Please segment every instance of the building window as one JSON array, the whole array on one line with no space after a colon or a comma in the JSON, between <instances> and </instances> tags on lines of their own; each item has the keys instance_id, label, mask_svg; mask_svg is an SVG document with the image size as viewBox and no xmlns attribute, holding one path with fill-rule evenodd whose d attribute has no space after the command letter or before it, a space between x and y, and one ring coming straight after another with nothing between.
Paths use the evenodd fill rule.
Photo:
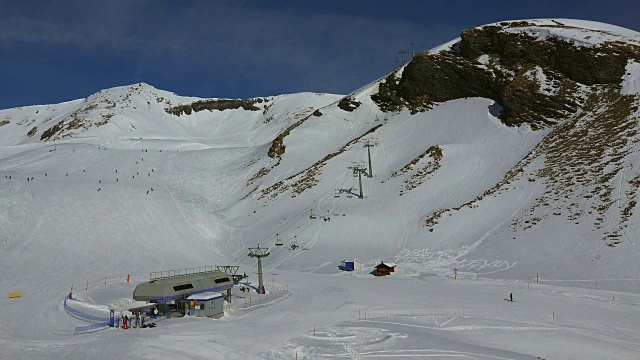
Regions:
<instances>
[{"instance_id":1,"label":"building window","mask_svg":"<svg viewBox=\"0 0 640 360\"><path fill-rule=\"evenodd\" d=\"M204 310L205 309L204 304L205 303L201 303L199 304L200 306L199 305L200 310Z\"/></svg>"},{"instance_id":2,"label":"building window","mask_svg":"<svg viewBox=\"0 0 640 360\"><path fill-rule=\"evenodd\" d=\"M217 279L214 280L216 284L227 282L229 282L230 281L228 277L226 277Z\"/></svg>"},{"instance_id":3,"label":"building window","mask_svg":"<svg viewBox=\"0 0 640 360\"><path fill-rule=\"evenodd\" d=\"M193 287L193 285L189 283L189 284L178 285L173 287L174 291L179 291L188 289L192 289Z\"/></svg>"}]
</instances>

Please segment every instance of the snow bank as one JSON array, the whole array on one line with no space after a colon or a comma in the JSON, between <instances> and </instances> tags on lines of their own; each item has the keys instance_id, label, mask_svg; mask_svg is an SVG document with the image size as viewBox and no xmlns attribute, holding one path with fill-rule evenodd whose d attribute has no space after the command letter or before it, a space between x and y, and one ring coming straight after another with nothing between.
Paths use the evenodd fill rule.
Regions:
<instances>
[{"instance_id":1,"label":"snow bank","mask_svg":"<svg viewBox=\"0 0 640 360\"><path fill-rule=\"evenodd\" d=\"M625 95L635 95L640 94L640 63L630 60L626 67L626 71L622 78L622 86L621 93Z\"/></svg>"},{"instance_id":2,"label":"snow bank","mask_svg":"<svg viewBox=\"0 0 640 360\"><path fill-rule=\"evenodd\" d=\"M592 21L569 19L536 19L532 20L522 20L535 25L531 26L509 28L505 28L504 31L514 33L525 33L542 40L552 37L571 42L579 46L585 46L590 47L600 45L605 42L610 42L619 41L640 44L640 33L624 28L613 25ZM505 22L503 22L490 25L498 25Z\"/></svg>"}]
</instances>

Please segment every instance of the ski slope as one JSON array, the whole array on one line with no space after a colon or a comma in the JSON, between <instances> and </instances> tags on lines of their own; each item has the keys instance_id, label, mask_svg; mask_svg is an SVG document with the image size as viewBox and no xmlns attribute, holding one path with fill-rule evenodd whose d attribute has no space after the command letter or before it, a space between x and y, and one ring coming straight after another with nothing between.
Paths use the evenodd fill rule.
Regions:
<instances>
[{"instance_id":1,"label":"ski slope","mask_svg":"<svg viewBox=\"0 0 640 360\"><path fill-rule=\"evenodd\" d=\"M422 115L401 114L385 120L381 113L378 122L387 122L377 134L380 145L372 148L375 176L363 179L366 199L334 197L335 188L358 190L357 179L347 167L367 153L360 143L335 157L322 168L322 178L314 188L292 199L288 192L269 201L248 195L245 183L260 162L264 146L239 146L236 140L150 139L74 139L42 144L5 146L0 164L3 233L4 237L2 291L22 291L21 299L2 298L0 358L58 359L113 358L122 354L141 359L251 359L316 358L464 357L482 359L573 358L578 357L615 358L632 357L640 348L638 332L632 325L639 318L637 295L534 284L528 292L525 281L494 282L485 278L518 266L505 248L473 263L480 274L461 272L462 280L451 280L451 270L484 242L491 241L485 232L512 217L537 192L535 183L518 189L516 201L493 200L494 212L449 225L449 231L422 232L420 222L430 211L475 197L502 177L544 135L525 128L506 128L489 113L490 100L472 99L448 102ZM87 324L65 312L61 303L73 285L76 308L107 317L108 309L129 303L134 286L154 271L217 264L238 264L256 283L255 264L247 258L247 246L270 246L272 254L265 260L269 302L262 295L237 293L223 320L193 319L161 320L155 329L107 330L76 336L73 328ZM268 174L264 182L276 181L301 171L318 157L317 152L302 151L302 142L329 150L340 148L340 136L352 137L376 125L374 111L355 115L363 121L338 119L338 111L328 106L321 117L287 141L287 150L278 169ZM442 167L431 176L428 184L399 197L403 180L389 175L434 144L443 148ZM375 278L367 272L381 260L398 262L398 272L389 278ZM365 270L352 274L337 272L340 260L356 257L365 263ZM296 235L302 249L294 251L272 245L277 231L288 245ZM309 208L321 215L328 211L331 221L309 220ZM247 296L259 305L243 309ZM503 301L513 291L515 303ZM132 275L133 283L125 283L127 273Z\"/></svg>"}]
</instances>

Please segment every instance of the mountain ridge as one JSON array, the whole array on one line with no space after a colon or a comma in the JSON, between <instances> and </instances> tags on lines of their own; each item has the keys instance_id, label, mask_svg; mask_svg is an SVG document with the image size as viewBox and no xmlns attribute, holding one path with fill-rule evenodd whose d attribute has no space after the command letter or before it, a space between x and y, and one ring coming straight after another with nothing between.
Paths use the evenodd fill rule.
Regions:
<instances>
[{"instance_id":1,"label":"mountain ridge","mask_svg":"<svg viewBox=\"0 0 640 360\"><path fill-rule=\"evenodd\" d=\"M64 158L80 161L69 149L86 149L95 176L112 178L102 169L121 170L125 166L114 154L127 159L127 183L104 185L92 198L114 190L121 198L138 187L133 152L153 150L143 158L164 174L160 183L148 168L144 172L157 189L165 189L170 199L152 206L177 208L181 218L175 225L194 244L205 244L217 258L234 259L248 246L273 243L276 232L289 242L299 239L314 255L274 253L272 266L286 263L295 268L306 268L345 258L357 258L368 264L391 258L417 276L427 273L447 274L451 268L503 278L525 279L543 268L550 276L576 280L582 276L640 277L634 238L640 234L640 214L636 213L640 162L636 158L638 138L639 72L635 32L614 33L615 28L602 24L590 31L579 27L597 23L560 19L545 19L495 23L463 31L461 38L416 55L410 63L349 94L343 95L304 93L241 100L183 97L142 84L103 90L84 99L58 104L0 111L0 143L6 148L0 166L5 175L47 175L47 182L58 171L56 181L66 181L64 174L81 175ZM599 52L603 52L595 66L574 70L555 66L556 57L573 51L589 61ZM358 178L357 167L369 168L367 150L372 153L373 177ZM100 217L87 211L76 215L88 223L99 221ZM599 70L611 55L616 69ZM623 41L631 47L608 47L612 39ZM105 233L120 225L108 222L102 226ZM131 229L139 238L145 235L132 222ZM15 214L6 213L4 223L16 221ZM50 151L54 140L64 151ZM553 40L554 30L566 40ZM331 221L310 218L311 212ZM363 141L379 144L365 149ZM149 240L137 239L144 248ZM103 152L88 151L97 145ZM560 44L562 49L548 56Z\"/></svg>"}]
</instances>

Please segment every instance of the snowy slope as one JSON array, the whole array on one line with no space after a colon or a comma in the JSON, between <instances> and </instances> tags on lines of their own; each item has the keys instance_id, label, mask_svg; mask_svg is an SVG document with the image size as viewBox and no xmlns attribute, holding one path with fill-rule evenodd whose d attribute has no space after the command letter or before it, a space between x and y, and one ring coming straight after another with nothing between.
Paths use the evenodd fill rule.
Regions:
<instances>
[{"instance_id":1,"label":"snowy slope","mask_svg":"<svg viewBox=\"0 0 640 360\"><path fill-rule=\"evenodd\" d=\"M638 265L636 191L639 182L637 86L640 68L630 61L613 102L598 102L556 126L535 130L528 125L508 126L496 117L501 107L492 99L469 97L438 103L425 112L385 111L371 98L383 88L386 76L347 95L353 109L344 110L344 96L304 93L249 100L246 107L180 112L181 107L196 109L197 103L226 104L223 100L182 97L143 83L110 89L68 103L0 110L0 262L5 275L0 279L0 359L29 358L73 359L118 357L117 350L134 358L272 359L307 358L469 357L474 358L619 358L637 355L640 335L633 324L640 319L640 269ZM86 324L63 311L63 300L73 286L75 307L100 316L131 301L131 290L152 271L236 263L256 283L255 262L247 258L248 248L258 245L271 249L263 263L270 296L237 292L235 302L222 321L192 318L163 320L157 329L125 333L114 329L73 337L74 327ZM603 24L559 19L531 21L535 26L508 29L575 40L577 44L609 40L637 42L637 33ZM383 280L368 274L381 261L396 263L396 274ZM353 167L368 163L366 142L377 144L370 148L373 177L362 176L362 190ZM353 274L338 273L337 266L344 259L359 259L366 268ZM596 86L580 88L580 96L613 96ZM632 111L614 120L609 116L623 106ZM258 307L243 308L248 295L258 302ZM7 299L9 291L22 291L21 299ZM357 320L359 309L377 317ZM454 48L459 39L430 51ZM543 284L527 285L539 273ZM543 84L543 70L531 70ZM502 301L513 291L516 303ZM277 233L286 246L274 246ZM462 280L451 280L456 267ZM293 241L301 244L297 250L287 248ZM403 68L390 75L400 80ZM124 282L128 273L135 282Z\"/></svg>"}]
</instances>

